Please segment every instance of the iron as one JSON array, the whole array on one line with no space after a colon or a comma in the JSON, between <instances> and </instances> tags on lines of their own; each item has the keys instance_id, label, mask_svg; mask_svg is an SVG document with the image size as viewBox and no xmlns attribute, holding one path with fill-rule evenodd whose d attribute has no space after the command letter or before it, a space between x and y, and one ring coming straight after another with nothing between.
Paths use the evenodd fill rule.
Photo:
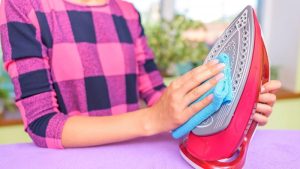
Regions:
<instances>
[{"instance_id":1,"label":"iron","mask_svg":"<svg viewBox=\"0 0 300 169\"><path fill-rule=\"evenodd\" d=\"M231 62L231 67L233 90L233 100L231 103L224 105L215 113L199 125L192 131L187 136L180 145L180 152L184 159L195 168L203 168L207 169L222 168L242 168L246 159L247 150L257 124L253 119L253 115L256 111L256 105L262 84L269 81L270 72L269 61L263 40L259 23L255 13L251 6L247 6L233 21L219 38L205 60L204 64L216 57L222 52L230 56Z\"/></svg>"}]
</instances>

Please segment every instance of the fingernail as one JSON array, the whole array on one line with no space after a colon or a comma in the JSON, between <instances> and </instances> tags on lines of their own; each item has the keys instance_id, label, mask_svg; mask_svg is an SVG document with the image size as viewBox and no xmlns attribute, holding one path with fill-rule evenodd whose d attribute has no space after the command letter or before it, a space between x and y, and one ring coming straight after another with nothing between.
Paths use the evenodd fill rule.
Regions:
<instances>
[{"instance_id":1,"label":"fingernail","mask_svg":"<svg viewBox=\"0 0 300 169\"><path fill-rule=\"evenodd\" d=\"M213 99L213 94L211 94L206 97L209 99Z\"/></svg>"},{"instance_id":2,"label":"fingernail","mask_svg":"<svg viewBox=\"0 0 300 169\"><path fill-rule=\"evenodd\" d=\"M220 69L225 67L225 64L223 63L219 63L221 64L218 64L217 68L221 68Z\"/></svg>"},{"instance_id":3,"label":"fingernail","mask_svg":"<svg viewBox=\"0 0 300 169\"><path fill-rule=\"evenodd\" d=\"M266 91L265 87L262 86L261 89L261 93L265 92Z\"/></svg>"},{"instance_id":4,"label":"fingernail","mask_svg":"<svg viewBox=\"0 0 300 169\"><path fill-rule=\"evenodd\" d=\"M210 61L211 64L215 64L219 63L219 60L215 59Z\"/></svg>"},{"instance_id":5,"label":"fingernail","mask_svg":"<svg viewBox=\"0 0 300 169\"><path fill-rule=\"evenodd\" d=\"M221 73L219 74L214 78L218 81L220 80L225 76L223 75L225 74Z\"/></svg>"}]
</instances>

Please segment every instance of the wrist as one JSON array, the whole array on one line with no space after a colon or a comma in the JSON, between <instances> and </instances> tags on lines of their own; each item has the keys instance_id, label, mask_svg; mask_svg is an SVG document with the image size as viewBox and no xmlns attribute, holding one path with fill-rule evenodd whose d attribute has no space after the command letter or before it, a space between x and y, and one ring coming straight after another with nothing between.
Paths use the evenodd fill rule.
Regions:
<instances>
[{"instance_id":1,"label":"wrist","mask_svg":"<svg viewBox=\"0 0 300 169\"><path fill-rule=\"evenodd\" d=\"M149 107L144 109L146 111L143 114L143 124L144 136L150 136L155 135L161 132L159 128L159 126L155 117L155 111L153 107Z\"/></svg>"}]
</instances>

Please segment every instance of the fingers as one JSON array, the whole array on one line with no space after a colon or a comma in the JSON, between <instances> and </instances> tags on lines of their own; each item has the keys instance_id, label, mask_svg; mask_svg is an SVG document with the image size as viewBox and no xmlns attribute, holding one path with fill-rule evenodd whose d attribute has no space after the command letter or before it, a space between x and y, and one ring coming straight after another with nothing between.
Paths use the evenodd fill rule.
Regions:
<instances>
[{"instance_id":1,"label":"fingers","mask_svg":"<svg viewBox=\"0 0 300 169\"><path fill-rule=\"evenodd\" d=\"M204 71L213 66L219 63L219 61L217 60L213 60L209 62L208 63L197 67L186 73L178 78L177 78L175 82L179 85L180 85L180 86L184 84L185 82L190 81L191 78L193 74L199 74Z\"/></svg>"},{"instance_id":2,"label":"fingers","mask_svg":"<svg viewBox=\"0 0 300 169\"><path fill-rule=\"evenodd\" d=\"M271 106L273 106L274 102L275 104L276 99L276 95L271 93L263 93L265 94L260 94L259 97L258 102L267 104Z\"/></svg>"},{"instance_id":3,"label":"fingers","mask_svg":"<svg viewBox=\"0 0 300 169\"><path fill-rule=\"evenodd\" d=\"M217 65L219 62L219 60L215 60L217 59L213 60L212 60L207 63L197 67L188 72L182 76L182 78L183 82L184 82L190 79L193 74L200 73L212 67Z\"/></svg>"},{"instance_id":4,"label":"fingers","mask_svg":"<svg viewBox=\"0 0 300 169\"><path fill-rule=\"evenodd\" d=\"M263 94L260 94L258 100L258 101L256 109L257 113L255 113L254 118L259 124L260 125L264 125L267 123L268 119L272 112L272 108L274 104L276 101L276 95L272 93L268 93L273 91L274 92L280 88L281 84L279 81L279 83L270 81L271 82L266 83L264 86L265 91L262 91Z\"/></svg>"},{"instance_id":5,"label":"fingers","mask_svg":"<svg viewBox=\"0 0 300 169\"><path fill-rule=\"evenodd\" d=\"M213 98L213 94L212 94L208 96L202 100L194 104L191 104L193 105L187 107L184 111L185 117L186 115L186 120L190 119L193 115L197 113L201 110L207 106L212 102Z\"/></svg>"},{"instance_id":6,"label":"fingers","mask_svg":"<svg viewBox=\"0 0 300 169\"><path fill-rule=\"evenodd\" d=\"M263 114L264 116L269 117L272 112L272 107L266 104L258 103L256 108L256 112Z\"/></svg>"},{"instance_id":7,"label":"fingers","mask_svg":"<svg viewBox=\"0 0 300 169\"><path fill-rule=\"evenodd\" d=\"M262 93L266 93L269 92L274 93L279 89L280 89L282 85L280 81L276 80L272 80L268 82L263 85L261 91Z\"/></svg>"},{"instance_id":8,"label":"fingers","mask_svg":"<svg viewBox=\"0 0 300 169\"><path fill-rule=\"evenodd\" d=\"M266 124L267 124L268 120L268 117L265 116L261 114L257 113L255 113L253 117L254 120L257 121L260 126L262 126Z\"/></svg>"},{"instance_id":9,"label":"fingers","mask_svg":"<svg viewBox=\"0 0 300 169\"><path fill-rule=\"evenodd\" d=\"M216 85L224 76L224 75L225 74L221 73L216 76L203 84L195 88L186 95L184 97L184 104L187 106L191 104L193 102L199 98L208 91Z\"/></svg>"},{"instance_id":10,"label":"fingers","mask_svg":"<svg viewBox=\"0 0 300 169\"><path fill-rule=\"evenodd\" d=\"M216 64L208 67L207 69L199 71L200 70L193 70L185 77L181 87L180 88L181 92L185 94L192 90L193 89L198 86L203 82L209 79L218 74L224 69L225 65L226 64L221 63L220 64Z\"/></svg>"}]
</instances>

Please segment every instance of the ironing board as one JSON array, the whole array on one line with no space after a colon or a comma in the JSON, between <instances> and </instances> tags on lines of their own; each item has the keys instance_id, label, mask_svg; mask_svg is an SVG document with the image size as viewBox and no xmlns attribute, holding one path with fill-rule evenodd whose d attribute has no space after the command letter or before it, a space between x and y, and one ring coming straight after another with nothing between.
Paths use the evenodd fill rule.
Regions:
<instances>
[{"instance_id":1,"label":"ironing board","mask_svg":"<svg viewBox=\"0 0 300 169\"><path fill-rule=\"evenodd\" d=\"M39 148L31 143L4 145L0 145L0 168L3 169L54 169L80 169L84 168L91 169L115 169L119 168L142 169L188 169L192 168L182 158L179 153L179 149L178 145L180 140L174 140L170 134L162 134L153 137L136 139L128 142L90 148L55 150ZM257 130L248 151L247 160L244 169L250 169L258 168L261 169L294 169L300 167L300 131Z\"/></svg>"}]
</instances>

